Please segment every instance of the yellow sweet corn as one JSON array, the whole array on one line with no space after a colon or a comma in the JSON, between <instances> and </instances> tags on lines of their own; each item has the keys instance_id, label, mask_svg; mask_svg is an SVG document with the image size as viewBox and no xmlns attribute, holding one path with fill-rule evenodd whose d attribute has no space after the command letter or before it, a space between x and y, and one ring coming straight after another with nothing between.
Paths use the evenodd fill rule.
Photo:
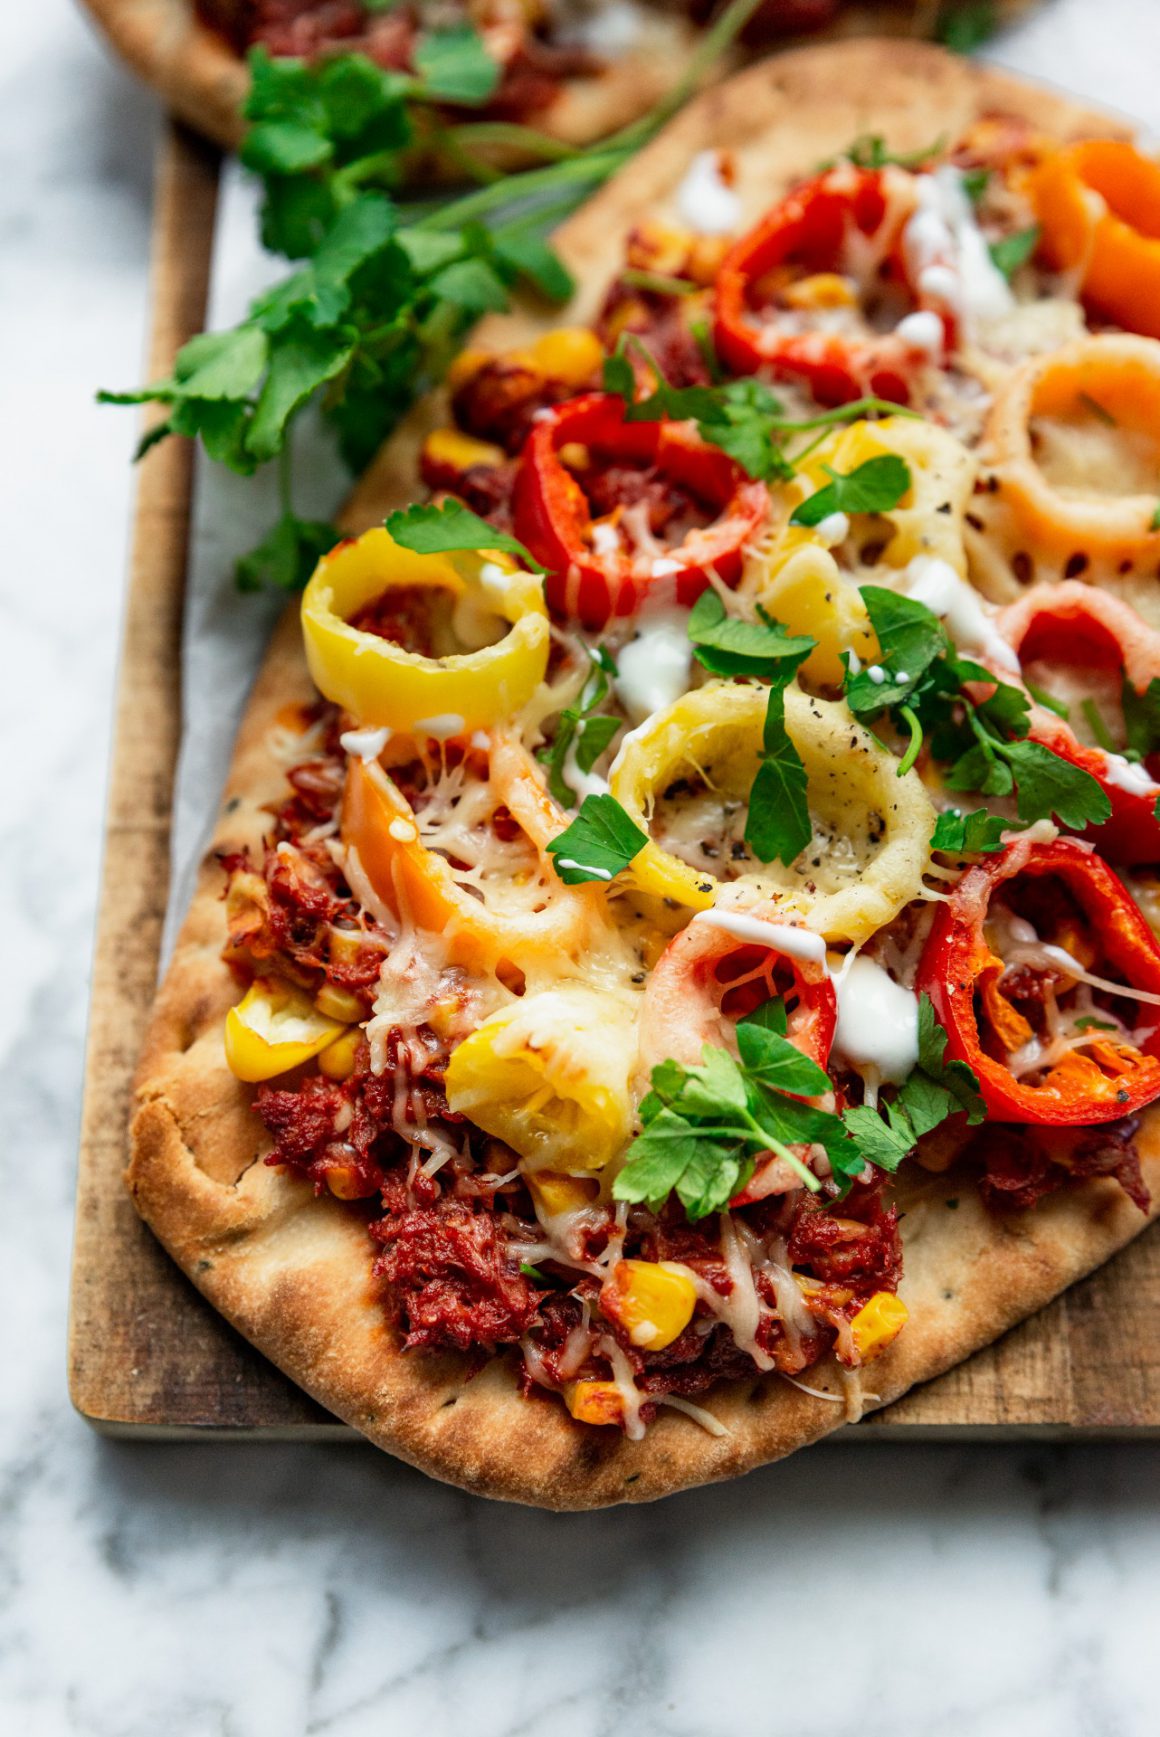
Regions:
<instances>
[{"instance_id":1,"label":"yellow sweet corn","mask_svg":"<svg viewBox=\"0 0 1160 1737\"><path fill-rule=\"evenodd\" d=\"M846 278L834 273L819 273L790 283L781 291L781 298L788 306L799 309L828 309L856 305L856 293Z\"/></svg>"},{"instance_id":2,"label":"yellow sweet corn","mask_svg":"<svg viewBox=\"0 0 1160 1737\"><path fill-rule=\"evenodd\" d=\"M604 350L600 341L591 330L581 327L564 327L546 334L531 346L530 353L538 373L571 386L580 387L598 374L604 358Z\"/></svg>"},{"instance_id":3,"label":"yellow sweet corn","mask_svg":"<svg viewBox=\"0 0 1160 1737\"><path fill-rule=\"evenodd\" d=\"M338 1199L346 1201L367 1197L368 1190L359 1179L358 1172L351 1166L335 1166L326 1171L326 1184L331 1193Z\"/></svg>"},{"instance_id":4,"label":"yellow sweet corn","mask_svg":"<svg viewBox=\"0 0 1160 1737\"><path fill-rule=\"evenodd\" d=\"M623 1419L623 1398L617 1383L607 1380L587 1378L565 1385L563 1391L565 1402L570 1413L578 1422L601 1425L619 1425Z\"/></svg>"},{"instance_id":5,"label":"yellow sweet corn","mask_svg":"<svg viewBox=\"0 0 1160 1737\"><path fill-rule=\"evenodd\" d=\"M690 1269L678 1263L627 1259L618 1261L602 1291L601 1307L625 1328L632 1343L641 1349L658 1350L670 1345L685 1329L692 1317L697 1301L696 1283Z\"/></svg>"},{"instance_id":6,"label":"yellow sweet corn","mask_svg":"<svg viewBox=\"0 0 1160 1737\"><path fill-rule=\"evenodd\" d=\"M862 1361L869 1361L882 1352L895 1339L906 1323L908 1316L907 1306L893 1293L881 1291L874 1294L853 1318L851 1325L854 1342Z\"/></svg>"},{"instance_id":7,"label":"yellow sweet corn","mask_svg":"<svg viewBox=\"0 0 1160 1737\"><path fill-rule=\"evenodd\" d=\"M363 1019L363 1009L359 998L349 991L327 981L319 990L314 999L314 1004L318 1011L328 1018L338 1020L346 1024L357 1024Z\"/></svg>"},{"instance_id":8,"label":"yellow sweet corn","mask_svg":"<svg viewBox=\"0 0 1160 1737\"><path fill-rule=\"evenodd\" d=\"M539 1215L546 1218L553 1218L565 1212L573 1211L591 1203L598 1192L598 1186L592 1179L572 1176L552 1171L541 1171L525 1176Z\"/></svg>"},{"instance_id":9,"label":"yellow sweet corn","mask_svg":"<svg viewBox=\"0 0 1160 1737\"><path fill-rule=\"evenodd\" d=\"M339 1038L320 1053L318 1063L320 1071L329 1078L338 1081L348 1078L354 1070L356 1056L361 1038L361 1029L357 1026Z\"/></svg>"},{"instance_id":10,"label":"yellow sweet corn","mask_svg":"<svg viewBox=\"0 0 1160 1737\"><path fill-rule=\"evenodd\" d=\"M454 428L448 427L434 430L424 442L424 456L429 462L461 471L477 466L499 467L505 461L505 454L499 446L473 438Z\"/></svg>"}]
</instances>

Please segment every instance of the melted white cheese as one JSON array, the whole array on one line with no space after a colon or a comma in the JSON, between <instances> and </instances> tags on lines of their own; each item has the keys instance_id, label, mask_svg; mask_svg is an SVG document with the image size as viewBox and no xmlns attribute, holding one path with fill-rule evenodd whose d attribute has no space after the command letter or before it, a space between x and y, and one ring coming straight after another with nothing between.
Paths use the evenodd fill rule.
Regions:
<instances>
[{"instance_id":1,"label":"melted white cheese","mask_svg":"<svg viewBox=\"0 0 1160 1737\"><path fill-rule=\"evenodd\" d=\"M892 979L884 969L870 959L859 954L835 979L839 1015L833 1047L854 1071L872 1067L879 1079L900 1085L914 1069L918 1060L918 1001L914 993Z\"/></svg>"},{"instance_id":2,"label":"melted white cheese","mask_svg":"<svg viewBox=\"0 0 1160 1737\"><path fill-rule=\"evenodd\" d=\"M340 745L347 754L367 762L377 760L393 734L389 727L385 726L377 729L348 730L340 736Z\"/></svg>"}]
</instances>

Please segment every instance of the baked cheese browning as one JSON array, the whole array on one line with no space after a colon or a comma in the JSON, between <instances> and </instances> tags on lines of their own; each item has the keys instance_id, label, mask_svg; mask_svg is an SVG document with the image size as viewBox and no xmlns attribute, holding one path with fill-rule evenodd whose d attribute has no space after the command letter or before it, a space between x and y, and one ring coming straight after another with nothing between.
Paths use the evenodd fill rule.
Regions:
<instances>
[{"instance_id":1,"label":"baked cheese browning","mask_svg":"<svg viewBox=\"0 0 1160 1737\"><path fill-rule=\"evenodd\" d=\"M273 1142L267 1162L339 1200L368 1225L385 1308L409 1351L508 1356L525 1391L637 1440L666 1404L713 1433L722 1426L696 1401L725 1380L860 1369L909 1331L898 1212L907 1166L975 1188L989 1211L1019 1210L1101 1176L1148 1209L1136 1141L1139 1113L1160 1097L1160 946L1144 915L1160 863L1160 642L1142 600L1160 480L1150 406L1160 344L1130 332L1083 335L1084 303L1036 246L1032 182L1057 145L997 117L949 149L895 161L880 142L815 175L733 239L643 214L591 330L572 325L508 355L469 351L452 376L451 422L428 434L421 463L440 500L334 550L307 587L302 620L313 673L329 704L306 720L264 851L229 860L229 958L240 984L227 1052ZM727 158L691 168L715 198L736 220Z\"/></svg>"}]
</instances>

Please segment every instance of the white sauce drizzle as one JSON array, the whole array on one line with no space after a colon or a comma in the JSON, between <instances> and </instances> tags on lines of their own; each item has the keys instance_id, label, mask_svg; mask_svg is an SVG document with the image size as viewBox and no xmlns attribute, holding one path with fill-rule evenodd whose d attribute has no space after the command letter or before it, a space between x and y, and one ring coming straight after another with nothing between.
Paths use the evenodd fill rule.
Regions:
<instances>
[{"instance_id":1,"label":"white sauce drizzle","mask_svg":"<svg viewBox=\"0 0 1160 1737\"><path fill-rule=\"evenodd\" d=\"M1004 670L1018 675L1020 667L1014 651L993 626L979 597L944 559L927 555L917 555L909 562L902 576L903 587L907 595L922 603L945 621L949 634L959 648L984 656Z\"/></svg>"},{"instance_id":2,"label":"white sauce drizzle","mask_svg":"<svg viewBox=\"0 0 1160 1737\"><path fill-rule=\"evenodd\" d=\"M740 199L722 175L722 152L706 149L695 156L677 192L677 206L683 220L693 229L703 234L715 235L728 233L739 227L742 212Z\"/></svg>"},{"instance_id":3,"label":"white sauce drizzle","mask_svg":"<svg viewBox=\"0 0 1160 1737\"><path fill-rule=\"evenodd\" d=\"M918 1062L918 1001L913 992L893 980L880 965L860 954L834 979L839 1010L834 1047L855 1071L872 1067L878 1079L901 1085Z\"/></svg>"},{"instance_id":4,"label":"white sauce drizzle","mask_svg":"<svg viewBox=\"0 0 1160 1737\"><path fill-rule=\"evenodd\" d=\"M676 607L650 610L646 608L641 617L639 635L617 652L618 673L614 681L615 691L634 725L638 725L654 713L671 705L688 690L692 663L692 646L688 636L688 611Z\"/></svg>"},{"instance_id":5,"label":"white sauce drizzle","mask_svg":"<svg viewBox=\"0 0 1160 1737\"><path fill-rule=\"evenodd\" d=\"M692 920L720 930L742 940L773 948L785 956L813 962L824 962L826 955L825 943L822 937L804 928L774 923L737 912L717 909L699 911Z\"/></svg>"}]
</instances>

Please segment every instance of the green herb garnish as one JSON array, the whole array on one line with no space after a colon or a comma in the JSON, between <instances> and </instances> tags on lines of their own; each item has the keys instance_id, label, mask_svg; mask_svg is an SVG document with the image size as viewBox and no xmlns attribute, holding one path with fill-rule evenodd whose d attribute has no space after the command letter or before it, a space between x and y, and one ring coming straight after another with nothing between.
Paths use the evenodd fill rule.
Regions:
<instances>
[{"instance_id":1,"label":"green herb garnish","mask_svg":"<svg viewBox=\"0 0 1160 1737\"><path fill-rule=\"evenodd\" d=\"M549 843L548 850L552 854L557 875L565 884L574 885L592 881L609 882L624 869L648 842L648 837L611 794L586 795L576 818L566 830Z\"/></svg>"}]
</instances>

